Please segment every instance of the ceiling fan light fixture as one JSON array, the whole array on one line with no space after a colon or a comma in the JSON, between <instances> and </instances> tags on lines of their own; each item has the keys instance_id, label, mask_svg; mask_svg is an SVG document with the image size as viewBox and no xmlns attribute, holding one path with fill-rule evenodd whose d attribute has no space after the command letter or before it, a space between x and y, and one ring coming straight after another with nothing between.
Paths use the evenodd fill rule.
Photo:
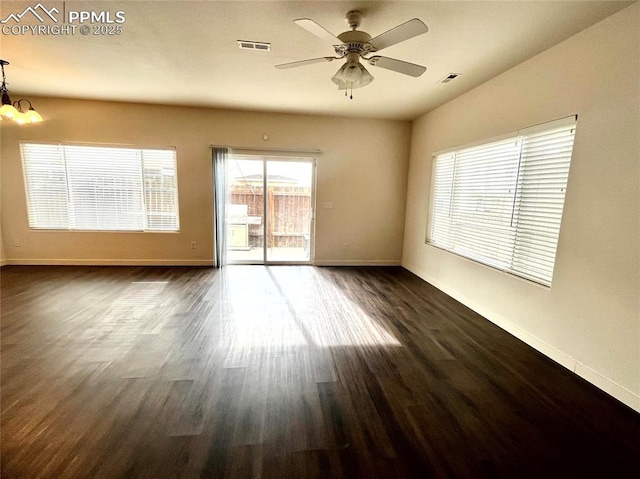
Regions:
<instances>
[{"instance_id":1,"label":"ceiling fan light fixture","mask_svg":"<svg viewBox=\"0 0 640 479\"><path fill-rule=\"evenodd\" d=\"M363 74L361 69L358 67L362 66L357 62L350 62L345 64L345 68L342 70L342 74L345 80L349 82L358 82L361 78Z\"/></svg>"},{"instance_id":2,"label":"ceiling fan light fixture","mask_svg":"<svg viewBox=\"0 0 640 479\"><path fill-rule=\"evenodd\" d=\"M353 89L365 87L372 82L374 78L366 69L363 65L358 62L348 62L341 67L332 78L332 80L339 88L339 90Z\"/></svg>"}]
</instances>

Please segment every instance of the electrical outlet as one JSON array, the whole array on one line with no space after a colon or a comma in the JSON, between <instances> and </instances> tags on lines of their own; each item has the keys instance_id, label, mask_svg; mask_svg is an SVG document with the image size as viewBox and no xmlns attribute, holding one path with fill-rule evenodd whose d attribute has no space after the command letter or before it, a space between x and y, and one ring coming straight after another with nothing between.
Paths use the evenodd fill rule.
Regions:
<instances>
[{"instance_id":1,"label":"electrical outlet","mask_svg":"<svg viewBox=\"0 0 640 479\"><path fill-rule=\"evenodd\" d=\"M344 242L343 245L343 249L345 250L349 249L349 244L346 242Z\"/></svg>"},{"instance_id":2,"label":"electrical outlet","mask_svg":"<svg viewBox=\"0 0 640 479\"><path fill-rule=\"evenodd\" d=\"M334 206L332 201L328 201L323 203L323 207L326 209L332 209Z\"/></svg>"},{"instance_id":3,"label":"electrical outlet","mask_svg":"<svg viewBox=\"0 0 640 479\"><path fill-rule=\"evenodd\" d=\"M190 244L190 248L192 249L196 249L197 245L196 241L192 241Z\"/></svg>"},{"instance_id":4,"label":"electrical outlet","mask_svg":"<svg viewBox=\"0 0 640 479\"><path fill-rule=\"evenodd\" d=\"M12 245L13 243L13 247L20 247L20 243L19 240L15 239L17 240L13 240Z\"/></svg>"}]
</instances>

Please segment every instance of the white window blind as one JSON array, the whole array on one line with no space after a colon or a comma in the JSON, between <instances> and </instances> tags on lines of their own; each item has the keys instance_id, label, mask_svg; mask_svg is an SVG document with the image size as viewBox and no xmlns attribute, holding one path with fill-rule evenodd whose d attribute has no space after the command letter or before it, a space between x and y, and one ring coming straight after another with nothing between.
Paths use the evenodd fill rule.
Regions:
<instances>
[{"instance_id":1,"label":"white window blind","mask_svg":"<svg viewBox=\"0 0 640 479\"><path fill-rule=\"evenodd\" d=\"M450 251L485 264L549 286L551 282L575 131L575 116L521 131L504 139L436 155L433 164L427 243Z\"/></svg>"},{"instance_id":2,"label":"white window blind","mask_svg":"<svg viewBox=\"0 0 640 479\"><path fill-rule=\"evenodd\" d=\"M176 164L175 150L169 149L144 149L28 143L22 143L21 148L30 227L37 229L56 229L110 231L177 231L179 227Z\"/></svg>"}]
</instances>

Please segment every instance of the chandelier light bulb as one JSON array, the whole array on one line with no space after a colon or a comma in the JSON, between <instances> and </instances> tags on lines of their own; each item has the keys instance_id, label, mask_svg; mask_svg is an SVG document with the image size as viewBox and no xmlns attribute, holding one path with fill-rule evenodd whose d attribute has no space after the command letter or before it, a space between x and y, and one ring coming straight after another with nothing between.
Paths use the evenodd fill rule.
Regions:
<instances>
[{"instance_id":1,"label":"chandelier light bulb","mask_svg":"<svg viewBox=\"0 0 640 479\"><path fill-rule=\"evenodd\" d=\"M21 125L26 123L27 121L26 114L21 112L18 112L12 119L17 123Z\"/></svg>"},{"instance_id":2,"label":"chandelier light bulb","mask_svg":"<svg viewBox=\"0 0 640 479\"><path fill-rule=\"evenodd\" d=\"M38 123L43 121L43 119L41 115L32 107L30 107L28 111L25 113L26 121L30 123Z\"/></svg>"},{"instance_id":3,"label":"chandelier light bulb","mask_svg":"<svg viewBox=\"0 0 640 479\"><path fill-rule=\"evenodd\" d=\"M2 94L2 105L0 108L0 114L6 118L11 119L18 114L18 110L12 105L10 98L7 92L5 90Z\"/></svg>"}]
</instances>

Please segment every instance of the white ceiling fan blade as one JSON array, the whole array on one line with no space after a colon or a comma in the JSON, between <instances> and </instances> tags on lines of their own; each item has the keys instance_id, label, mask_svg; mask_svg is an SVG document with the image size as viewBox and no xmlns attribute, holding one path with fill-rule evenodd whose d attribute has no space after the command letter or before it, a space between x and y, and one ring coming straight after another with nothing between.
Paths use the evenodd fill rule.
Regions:
<instances>
[{"instance_id":1,"label":"white ceiling fan blade","mask_svg":"<svg viewBox=\"0 0 640 479\"><path fill-rule=\"evenodd\" d=\"M370 64L374 66L390 70L413 77L418 77L426 71L426 67L408 62L381 56L374 56L367 59Z\"/></svg>"},{"instance_id":2,"label":"white ceiling fan blade","mask_svg":"<svg viewBox=\"0 0 640 479\"><path fill-rule=\"evenodd\" d=\"M307 18L295 19L294 23L308 31L314 35L320 38L329 42L333 45L338 45L343 43L337 37L320 25L314 21Z\"/></svg>"},{"instance_id":3,"label":"white ceiling fan blade","mask_svg":"<svg viewBox=\"0 0 640 479\"><path fill-rule=\"evenodd\" d=\"M276 65L276 68L281 69L285 69L298 67L316 63L327 62L331 62L337 58L331 57L321 57L319 58L309 59L305 60L292 62L283 64Z\"/></svg>"},{"instance_id":4,"label":"white ceiling fan blade","mask_svg":"<svg viewBox=\"0 0 640 479\"><path fill-rule=\"evenodd\" d=\"M370 44L378 51L409 39L424 33L428 32L428 27L421 20L414 18L398 26L371 39L368 43Z\"/></svg>"}]
</instances>

